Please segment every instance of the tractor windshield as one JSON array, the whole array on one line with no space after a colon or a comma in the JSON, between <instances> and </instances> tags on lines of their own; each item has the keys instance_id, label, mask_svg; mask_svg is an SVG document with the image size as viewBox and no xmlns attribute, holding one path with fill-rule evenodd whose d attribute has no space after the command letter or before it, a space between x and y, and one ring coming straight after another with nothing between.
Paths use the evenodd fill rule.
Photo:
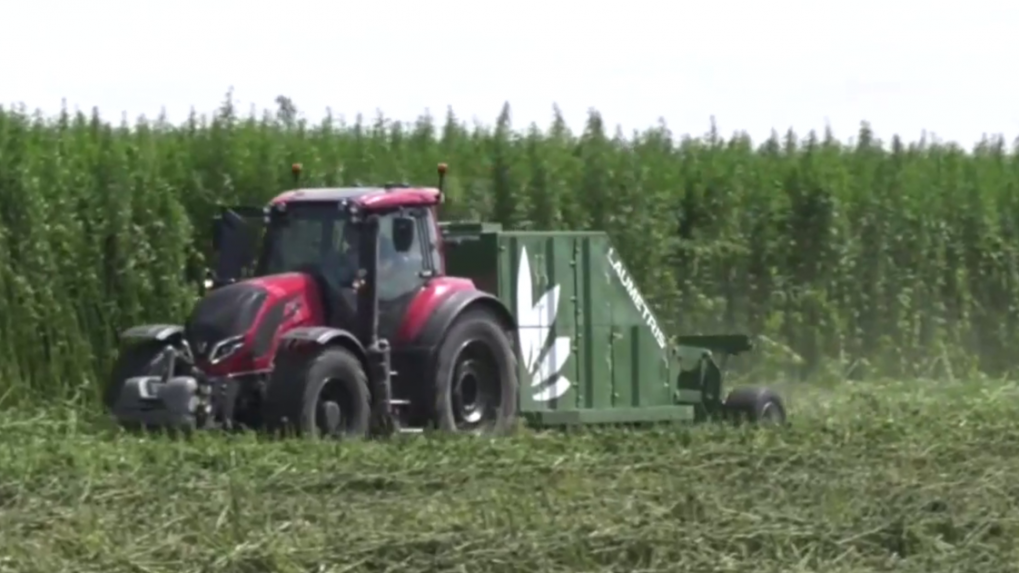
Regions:
<instances>
[{"instance_id":1,"label":"tractor windshield","mask_svg":"<svg viewBox=\"0 0 1019 573\"><path fill-rule=\"evenodd\" d=\"M262 268L262 274L274 274L290 272L311 272L319 274L335 287L349 286L357 272L358 250L356 229L350 225L345 212L336 208L335 203L328 206L310 204L290 205L286 214L268 226Z\"/></svg>"},{"instance_id":2,"label":"tractor windshield","mask_svg":"<svg viewBox=\"0 0 1019 573\"><path fill-rule=\"evenodd\" d=\"M288 205L285 213L274 213L266 232L259 273L263 276L290 272L302 272L319 275L334 289L350 288L359 269L359 228L350 223L348 214L334 203L318 204L309 202ZM380 215L379 243L378 294L381 300L396 298L412 291L421 283L424 264L421 247L416 237L409 251L397 254L392 237L393 213Z\"/></svg>"}]
</instances>

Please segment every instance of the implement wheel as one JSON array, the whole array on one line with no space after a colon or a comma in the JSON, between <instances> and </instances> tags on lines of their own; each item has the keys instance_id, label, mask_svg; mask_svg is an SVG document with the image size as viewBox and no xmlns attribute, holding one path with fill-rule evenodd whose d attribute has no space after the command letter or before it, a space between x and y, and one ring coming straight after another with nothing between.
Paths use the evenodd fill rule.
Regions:
<instances>
[{"instance_id":1,"label":"implement wheel","mask_svg":"<svg viewBox=\"0 0 1019 573\"><path fill-rule=\"evenodd\" d=\"M724 411L726 418L736 423L748 423L764 425L784 425L786 421L786 410L782 399L776 392L768 388L760 387L736 388L727 397L724 404Z\"/></svg>"}]
</instances>

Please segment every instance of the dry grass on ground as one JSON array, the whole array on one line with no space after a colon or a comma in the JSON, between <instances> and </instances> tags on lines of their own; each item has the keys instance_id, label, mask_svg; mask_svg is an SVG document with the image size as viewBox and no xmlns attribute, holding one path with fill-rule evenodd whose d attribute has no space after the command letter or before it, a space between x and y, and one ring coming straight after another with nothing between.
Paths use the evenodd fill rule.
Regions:
<instances>
[{"instance_id":1,"label":"dry grass on ground","mask_svg":"<svg viewBox=\"0 0 1019 573\"><path fill-rule=\"evenodd\" d=\"M717 427L671 428L636 433L618 430L570 435L525 433L503 440L407 439L388 444L258 443L256 439L203 436L188 443L101 433L68 413L37 418L13 414L0 421L0 571L24 573L397 571L405 573L442 571L548 573L563 571L816 571L830 573L857 571L1015 571L1019 560L1019 388L1001 383L909 383L848 385L837 390L796 392L794 427L780 431L748 431Z\"/></svg>"}]
</instances>

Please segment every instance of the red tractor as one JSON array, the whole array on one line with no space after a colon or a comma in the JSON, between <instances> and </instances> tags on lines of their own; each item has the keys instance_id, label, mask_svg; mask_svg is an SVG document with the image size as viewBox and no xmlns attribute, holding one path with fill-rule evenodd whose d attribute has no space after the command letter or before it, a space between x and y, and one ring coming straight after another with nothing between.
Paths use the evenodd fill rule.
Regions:
<instances>
[{"instance_id":1,"label":"red tractor","mask_svg":"<svg viewBox=\"0 0 1019 573\"><path fill-rule=\"evenodd\" d=\"M471 280L447 276L436 210L442 199L446 165L439 165L437 189L396 184L375 188L296 189L277 196L263 209L227 209L214 223L214 242L218 256L207 295L195 306L185 325L145 325L128 329L121 336L126 343L104 393L105 404L122 424L135 427L252 428L341 437L356 437L402 429L436 428L450 431L492 433L508 429L516 417L518 383L514 316L497 297L477 289ZM293 166L296 181L301 167ZM244 272L254 262L254 273Z\"/></svg>"}]
</instances>

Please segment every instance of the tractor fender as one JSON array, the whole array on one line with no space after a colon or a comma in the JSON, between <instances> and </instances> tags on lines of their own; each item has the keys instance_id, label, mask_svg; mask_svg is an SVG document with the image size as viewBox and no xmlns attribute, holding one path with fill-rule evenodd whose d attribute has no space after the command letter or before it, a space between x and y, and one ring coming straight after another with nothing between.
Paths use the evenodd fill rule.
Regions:
<instances>
[{"instance_id":1,"label":"tractor fender","mask_svg":"<svg viewBox=\"0 0 1019 573\"><path fill-rule=\"evenodd\" d=\"M183 337L184 329L181 325L161 324L151 324L135 326L121 332L120 337L122 341L130 340L139 341L149 341L168 342L175 341Z\"/></svg>"},{"instance_id":2,"label":"tractor fender","mask_svg":"<svg viewBox=\"0 0 1019 573\"><path fill-rule=\"evenodd\" d=\"M419 334L410 344L416 348L431 348L430 356L434 359L435 353L451 327L456 320L465 313L477 309L487 309L503 321L505 330L515 332L517 325L515 318L503 302L491 294L483 291L475 290L464 290L453 293L442 301L434 310L428 318ZM515 337L511 337L511 345L516 346Z\"/></svg>"},{"instance_id":3,"label":"tractor fender","mask_svg":"<svg viewBox=\"0 0 1019 573\"><path fill-rule=\"evenodd\" d=\"M315 346L319 347L331 345L337 345L344 346L356 355L363 365L367 366L367 354L363 345L351 332L342 329L320 326L313 326L309 327L297 327L286 332L280 339L277 353L293 351L306 346Z\"/></svg>"}]
</instances>

